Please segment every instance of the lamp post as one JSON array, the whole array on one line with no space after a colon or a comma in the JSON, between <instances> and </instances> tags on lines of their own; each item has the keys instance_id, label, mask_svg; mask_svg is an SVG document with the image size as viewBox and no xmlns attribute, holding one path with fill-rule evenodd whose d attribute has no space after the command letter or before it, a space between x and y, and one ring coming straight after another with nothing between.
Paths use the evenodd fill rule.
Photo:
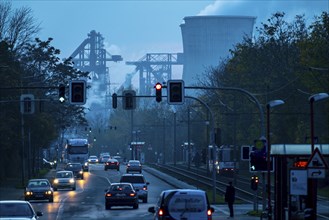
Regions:
<instances>
[{"instance_id":1,"label":"lamp post","mask_svg":"<svg viewBox=\"0 0 329 220\"><path fill-rule=\"evenodd\" d=\"M314 151L314 125L314 102L324 99L328 98L329 96L327 93L318 93L309 97L310 109L310 123L311 137L310 135L311 141L311 148L312 154ZM309 182L309 186L308 190L309 200L308 198L309 205L308 205L312 210L311 214L310 219L316 219L317 199L317 180L315 179L310 179Z\"/></svg>"},{"instance_id":2,"label":"lamp post","mask_svg":"<svg viewBox=\"0 0 329 220\"><path fill-rule=\"evenodd\" d=\"M270 153L271 149L270 136L270 109L276 106L284 104L284 101L280 100L273 100L269 102L268 102L266 106L267 110L267 184L268 202L268 219L271 220L272 220L272 214L271 195L271 179L270 175L271 169L271 162Z\"/></svg>"}]
</instances>

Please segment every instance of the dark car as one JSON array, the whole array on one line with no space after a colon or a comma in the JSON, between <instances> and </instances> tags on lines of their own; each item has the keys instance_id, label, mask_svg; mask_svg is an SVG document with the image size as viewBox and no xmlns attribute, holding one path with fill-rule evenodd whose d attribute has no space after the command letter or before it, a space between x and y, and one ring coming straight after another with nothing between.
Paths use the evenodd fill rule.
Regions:
<instances>
[{"instance_id":1,"label":"dark car","mask_svg":"<svg viewBox=\"0 0 329 220\"><path fill-rule=\"evenodd\" d=\"M66 167L65 165L65 170L72 171L73 173L75 178L84 179L84 174L82 164L78 163L67 163Z\"/></svg>"},{"instance_id":2,"label":"dark car","mask_svg":"<svg viewBox=\"0 0 329 220\"><path fill-rule=\"evenodd\" d=\"M132 184L135 190L137 190L138 198L143 200L143 203L147 203L148 199L148 189L149 181L148 183L143 175L144 174L123 174L120 179L120 182L127 182Z\"/></svg>"},{"instance_id":3,"label":"dark car","mask_svg":"<svg viewBox=\"0 0 329 220\"><path fill-rule=\"evenodd\" d=\"M115 170L119 171L120 165L119 161L115 159L109 159L104 165L104 169L105 171L109 169L117 169Z\"/></svg>"},{"instance_id":4,"label":"dark car","mask_svg":"<svg viewBox=\"0 0 329 220\"><path fill-rule=\"evenodd\" d=\"M137 172L141 173L142 171L142 166L139 160L129 160L126 167L126 173L133 172Z\"/></svg>"},{"instance_id":5,"label":"dark car","mask_svg":"<svg viewBox=\"0 0 329 220\"><path fill-rule=\"evenodd\" d=\"M114 206L132 206L136 210L139 206L138 200L138 196L136 191L130 183L112 183L110 187L105 191L105 207L107 210Z\"/></svg>"},{"instance_id":6,"label":"dark car","mask_svg":"<svg viewBox=\"0 0 329 220\"><path fill-rule=\"evenodd\" d=\"M43 213L39 211L35 211L33 207L28 201L16 200L2 200L4 201L0 201L0 219L14 219L35 220L39 218L39 216L43 216Z\"/></svg>"},{"instance_id":7,"label":"dark car","mask_svg":"<svg viewBox=\"0 0 329 220\"><path fill-rule=\"evenodd\" d=\"M48 200L49 202L53 202L53 197L54 199L53 193L53 189L48 179L33 179L29 180L24 192L24 196L26 201L33 200Z\"/></svg>"},{"instance_id":8,"label":"dark car","mask_svg":"<svg viewBox=\"0 0 329 220\"><path fill-rule=\"evenodd\" d=\"M208 220L212 220L212 213L214 212L214 208L210 206L206 192L202 190L194 189L172 189L162 191L156 204L156 206L149 207L148 211L154 214L154 219L189 219Z\"/></svg>"}]
</instances>

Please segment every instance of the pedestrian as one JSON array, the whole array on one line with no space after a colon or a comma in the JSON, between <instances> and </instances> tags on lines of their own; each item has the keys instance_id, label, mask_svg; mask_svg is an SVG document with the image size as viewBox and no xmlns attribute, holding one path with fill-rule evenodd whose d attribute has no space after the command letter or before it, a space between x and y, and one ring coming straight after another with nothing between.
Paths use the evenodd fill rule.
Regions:
<instances>
[{"instance_id":1,"label":"pedestrian","mask_svg":"<svg viewBox=\"0 0 329 220\"><path fill-rule=\"evenodd\" d=\"M225 197L225 202L229 203L228 204L228 205L230 212L230 216L227 218L233 218L234 216L233 204L235 200L235 189L233 185L232 186L232 182L229 182L229 184L226 188Z\"/></svg>"}]
</instances>

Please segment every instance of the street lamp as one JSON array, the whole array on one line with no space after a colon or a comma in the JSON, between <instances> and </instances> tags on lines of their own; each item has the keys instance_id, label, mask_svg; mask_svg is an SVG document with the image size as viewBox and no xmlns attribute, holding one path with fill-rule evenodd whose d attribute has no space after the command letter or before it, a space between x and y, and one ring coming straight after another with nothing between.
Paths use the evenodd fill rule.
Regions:
<instances>
[{"instance_id":1,"label":"street lamp","mask_svg":"<svg viewBox=\"0 0 329 220\"><path fill-rule=\"evenodd\" d=\"M268 200L268 219L271 220L272 218L272 214L271 195L271 180L270 176L271 166L270 153L271 149L270 138L270 109L276 106L284 104L284 101L280 100L273 100L269 102L268 102L266 106L267 110L267 182Z\"/></svg>"},{"instance_id":2,"label":"street lamp","mask_svg":"<svg viewBox=\"0 0 329 220\"><path fill-rule=\"evenodd\" d=\"M310 117L311 129L310 127L311 133L311 146L312 154L314 151L314 106L314 102L324 99L328 98L329 96L327 93L318 93L309 97L310 107ZM311 219L316 219L316 211L317 193L317 180L315 179L310 179L309 184L309 194L308 192L309 198L308 200L309 204L309 208L311 208L313 210L311 215Z\"/></svg>"}]
</instances>

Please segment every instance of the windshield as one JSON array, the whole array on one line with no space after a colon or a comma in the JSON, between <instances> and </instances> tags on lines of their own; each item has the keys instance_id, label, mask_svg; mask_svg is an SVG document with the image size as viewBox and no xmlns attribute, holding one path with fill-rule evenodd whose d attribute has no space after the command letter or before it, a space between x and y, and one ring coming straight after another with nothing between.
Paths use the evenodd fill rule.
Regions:
<instances>
[{"instance_id":1,"label":"windshield","mask_svg":"<svg viewBox=\"0 0 329 220\"><path fill-rule=\"evenodd\" d=\"M56 178L72 178L73 177L71 172L59 172L61 173L56 173Z\"/></svg>"},{"instance_id":2,"label":"windshield","mask_svg":"<svg viewBox=\"0 0 329 220\"><path fill-rule=\"evenodd\" d=\"M67 150L68 154L87 154L88 152L88 146L73 146L69 145Z\"/></svg>"},{"instance_id":3,"label":"windshield","mask_svg":"<svg viewBox=\"0 0 329 220\"><path fill-rule=\"evenodd\" d=\"M42 187L49 186L48 182L44 181L31 181L28 183L28 187L30 188L37 187Z\"/></svg>"}]
</instances>

